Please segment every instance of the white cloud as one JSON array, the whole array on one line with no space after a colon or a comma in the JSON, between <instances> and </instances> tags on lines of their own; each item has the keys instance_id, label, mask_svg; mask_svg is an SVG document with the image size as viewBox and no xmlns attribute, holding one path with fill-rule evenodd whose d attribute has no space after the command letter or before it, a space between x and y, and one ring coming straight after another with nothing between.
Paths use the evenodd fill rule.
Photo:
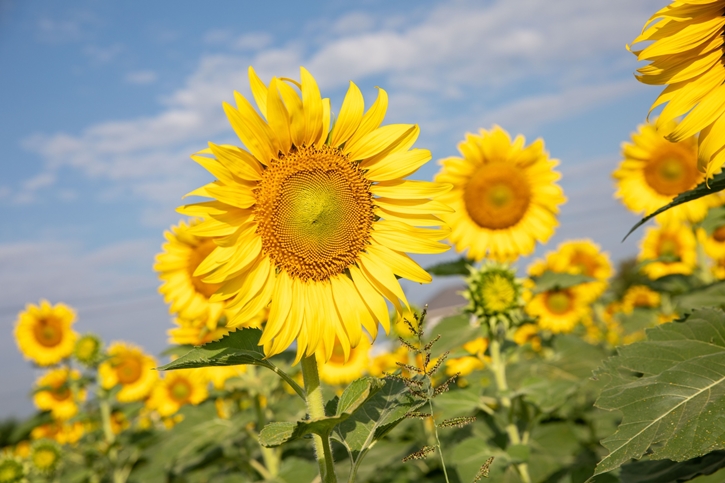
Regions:
<instances>
[{"instance_id":1,"label":"white cloud","mask_svg":"<svg viewBox=\"0 0 725 483\"><path fill-rule=\"evenodd\" d=\"M273 39L271 35L266 33L258 32L256 33L251 33L240 36L233 43L233 48L240 50L247 50L254 51L262 49L270 45Z\"/></svg>"},{"instance_id":2,"label":"white cloud","mask_svg":"<svg viewBox=\"0 0 725 483\"><path fill-rule=\"evenodd\" d=\"M98 64L104 64L113 60L125 50L125 47L121 44L116 43L107 47L102 47L91 45L84 48L82 52L94 62Z\"/></svg>"},{"instance_id":3,"label":"white cloud","mask_svg":"<svg viewBox=\"0 0 725 483\"><path fill-rule=\"evenodd\" d=\"M156 72L149 70L141 70L127 73L125 77L125 81L132 84L143 85L151 84L157 81L158 76Z\"/></svg>"},{"instance_id":4,"label":"white cloud","mask_svg":"<svg viewBox=\"0 0 725 483\"><path fill-rule=\"evenodd\" d=\"M39 41L49 43L64 43L78 41L84 39L87 35L89 30L94 27L99 23L95 16L89 12L78 12L66 18L52 18L45 16L38 18L36 25L36 35Z\"/></svg>"}]
</instances>

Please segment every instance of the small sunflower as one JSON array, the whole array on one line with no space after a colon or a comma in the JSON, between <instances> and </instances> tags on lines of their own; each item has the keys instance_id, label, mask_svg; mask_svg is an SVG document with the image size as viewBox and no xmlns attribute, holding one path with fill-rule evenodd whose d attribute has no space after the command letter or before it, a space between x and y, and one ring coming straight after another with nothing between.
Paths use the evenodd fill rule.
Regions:
<instances>
[{"instance_id":1,"label":"small sunflower","mask_svg":"<svg viewBox=\"0 0 725 483\"><path fill-rule=\"evenodd\" d=\"M80 372L76 370L70 371L66 368L62 368L49 371L38 379L36 383L37 389L33 397L35 405L41 410L49 410L55 419L62 420L68 420L77 414L78 410L78 402L83 402L86 398L86 391L82 388L77 388L75 398L71 386L72 380L77 382L81 377Z\"/></svg>"},{"instance_id":2,"label":"small sunflower","mask_svg":"<svg viewBox=\"0 0 725 483\"><path fill-rule=\"evenodd\" d=\"M697 170L697 141L694 136L675 143L667 141L652 123L639 126L638 132L632 134L632 143L623 143L622 150L623 160L611 176L616 180L617 190L614 198L619 198L628 209L640 215L647 215L666 205L678 194L691 189L704 180L704 175ZM672 208L657 216L657 221L664 225L681 223L686 221L697 222L704 218L708 210L718 199L718 195L710 195ZM674 120L667 125L675 125Z\"/></svg>"},{"instance_id":3,"label":"small sunflower","mask_svg":"<svg viewBox=\"0 0 725 483\"><path fill-rule=\"evenodd\" d=\"M714 265L712 266L711 270L714 276L719 280L725 280L725 258L719 258L714 261Z\"/></svg>"},{"instance_id":4,"label":"small sunflower","mask_svg":"<svg viewBox=\"0 0 725 483\"><path fill-rule=\"evenodd\" d=\"M597 280L584 283L579 286L582 294L590 300L596 300L607 289L607 280L613 275L613 268L606 253L601 251L600 247L589 239L562 242L558 247L556 251L547 256L547 267L554 272L588 276Z\"/></svg>"},{"instance_id":5,"label":"small sunflower","mask_svg":"<svg viewBox=\"0 0 725 483\"><path fill-rule=\"evenodd\" d=\"M469 267L470 274L467 280L467 287L463 295L469 302L466 307L466 311L477 316L482 323L493 317L503 317L512 322L518 321L524 303L522 295L524 288L521 280L517 279L514 271L507 265L492 261L488 261L479 268Z\"/></svg>"},{"instance_id":6,"label":"small sunflower","mask_svg":"<svg viewBox=\"0 0 725 483\"><path fill-rule=\"evenodd\" d=\"M526 147L523 136L517 136L512 142L507 132L497 126L489 132L482 129L479 135L468 134L465 141L459 144L458 148L463 157L451 157L440 161L442 167L434 180L453 184L454 188L439 199L451 206L456 212L440 215L452 228L450 239L460 253L468 248L468 257L477 261L487 257L501 261L512 261L520 256L532 254L537 241L543 243L552 236L558 223L557 217L559 206L566 201L563 191L555 182L561 177L553 168L558 164L557 160L549 159L541 139Z\"/></svg>"},{"instance_id":7,"label":"small sunflower","mask_svg":"<svg viewBox=\"0 0 725 483\"><path fill-rule=\"evenodd\" d=\"M166 331L169 336L168 342L171 344L200 346L219 339L230 333L230 329L224 326L215 326L211 330L205 320L200 321L187 319L177 318L175 322L177 326ZM220 320L224 320L223 316Z\"/></svg>"},{"instance_id":8,"label":"small sunflower","mask_svg":"<svg viewBox=\"0 0 725 483\"><path fill-rule=\"evenodd\" d=\"M721 0L675 0L654 14L645 25L641 34L631 44L648 43L643 49L632 51L640 61L648 60L653 62L638 69L638 80L646 84L667 86L652 106L650 112L657 107L666 104L657 121L657 128L673 143L689 138L699 131L699 168L709 177L718 171L725 161L723 129L725 125L725 105L722 101L725 81L725 66L722 61L725 50L723 35L725 28L725 3ZM683 115L683 120L675 127L670 122Z\"/></svg>"},{"instance_id":9,"label":"small sunflower","mask_svg":"<svg viewBox=\"0 0 725 483\"><path fill-rule=\"evenodd\" d=\"M110 389L117 385L122 386L116 396L119 402L130 402L142 400L150 393L159 376L155 369L156 361L153 357L146 354L139 348L131 344L116 342L110 345L107 351L109 358L99 365L99 374L101 386L105 389Z\"/></svg>"},{"instance_id":10,"label":"small sunflower","mask_svg":"<svg viewBox=\"0 0 725 483\"><path fill-rule=\"evenodd\" d=\"M529 344L533 350L537 351L541 350L541 339L538 334L540 330L536 324L528 323L518 327L513 336L514 342L521 346Z\"/></svg>"},{"instance_id":11,"label":"small sunflower","mask_svg":"<svg viewBox=\"0 0 725 483\"><path fill-rule=\"evenodd\" d=\"M57 421L35 427L31 432L31 439L36 440L47 438L55 441L62 445L69 444L74 444L78 442L84 434L86 428L83 422L77 421L73 422Z\"/></svg>"},{"instance_id":12,"label":"small sunflower","mask_svg":"<svg viewBox=\"0 0 725 483\"><path fill-rule=\"evenodd\" d=\"M191 369L183 370L166 371L163 378L157 382L147 402L148 407L155 410L163 417L167 417L173 415L178 412L181 407L187 404L197 405L207 399L208 395L207 386L208 382L203 373L199 371Z\"/></svg>"},{"instance_id":13,"label":"small sunflower","mask_svg":"<svg viewBox=\"0 0 725 483\"><path fill-rule=\"evenodd\" d=\"M22 462L18 458L11 456L0 456L0 483L21 483L26 478L26 469Z\"/></svg>"},{"instance_id":14,"label":"small sunflower","mask_svg":"<svg viewBox=\"0 0 725 483\"><path fill-rule=\"evenodd\" d=\"M25 311L19 313L15 328L15 337L19 348L25 357L32 360L40 366L47 366L56 364L72 354L77 336L71 327L75 320L75 312L69 307L61 303L52 306L45 300L41 300L39 306L27 303Z\"/></svg>"},{"instance_id":15,"label":"small sunflower","mask_svg":"<svg viewBox=\"0 0 725 483\"><path fill-rule=\"evenodd\" d=\"M331 385L345 385L363 376L367 371L370 362L369 355L368 355L371 345L367 338L363 338L358 346L350 350L349 356L346 360L344 351L340 345L336 344L332 355L329 360L325 362L322 355L318 355L319 376L321 381Z\"/></svg>"},{"instance_id":16,"label":"small sunflower","mask_svg":"<svg viewBox=\"0 0 725 483\"><path fill-rule=\"evenodd\" d=\"M474 371L483 369L489 358L483 355L488 346L488 338L479 337L475 339L467 342L461 347L470 355L461 357L446 359L446 375L451 376L458 374L462 377L468 376Z\"/></svg>"},{"instance_id":17,"label":"small sunflower","mask_svg":"<svg viewBox=\"0 0 725 483\"><path fill-rule=\"evenodd\" d=\"M59 444L51 440L45 439L36 441L31 448L30 461L34 470L43 475L52 475L57 471L61 463L62 453Z\"/></svg>"},{"instance_id":18,"label":"small sunflower","mask_svg":"<svg viewBox=\"0 0 725 483\"><path fill-rule=\"evenodd\" d=\"M284 78L273 78L267 86L249 69L250 82L259 113L246 98L235 92L236 107L224 103L224 109L234 129L247 150L234 146L215 144L191 157L216 176L216 180L188 194L214 200L182 207L180 213L205 219L189 231L195 236L212 237L215 247L191 275L204 283L220 286L208 300L215 302L227 301L230 327L239 326L270 304L270 311L260 343L268 357L281 352L297 341L297 359L322 351L329 360L337 338L346 356L364 338L363 327L374 339L379 323L390 330L385 298L400 312L409 305L395 275L421 283L430 283L432 277L405 253L441 253L450 247L438 241L446 237L450 230L424 228L444 225L437 216L451 209L436 199L451 187L433 182L404 180L431 158L428 150L410 149L419 135L418 125L381 125L387 108L387 94L380 88L377 101L365 112L361 91L351 82L334 126L330 129L330 102L322 98L315 79L302 67L300 83Z\"/></svg>"},{"instance_id":19,"label":"small sunflower","mask_svg":"<svg viewBox=\"0 0 725 483\"><path fill-rule=\"evenodd\" d=\"M703 247L706 254L714 259L720 259L725 258L725 224L715 228L709 235L706 230L702 228L698 228L696 233L698 240Z\"/></svg>"},{"instance_id":20,"label":"small sunflower","mask_svg":"<svg viewBox=\"0 0 725 483\"><path fill-rule=\"evenodd\" d=\"M576 326L590 311L588 299L579 286L574 286L564 289L553 289L536 294L526 306L526 310L532 317L538 317L538 325L540 329L549 331L553 333L568 333L573 331Z\"/></svg>"},{"instance_id":21,"label":"small sunflower","mask_svg":"<svg viewBox=\"0 0 725 483\"><path fill-rule=\"evenodd\" d=\"M80 337L77 341L74 348L73 355L76 360L87 367L92 367L101 359L102 343L101 338L94 334L88 333Z\"/></svg>"},{"instance_id":22,"label":"small sunflower","mask_svg":"<svg viewBox=\"0 0 725 483\"><path fill-rule=\"evenodd\" d=\"M400 347L394 351L381 353L371 359L368 369L370 374L376 377L383 377L400 369L399 363L405 364L408 363L409 357L408 351L406 347Z\"/></svg>"},{"instance_id":23,"label":"small sunflower","mask_svg":"<svg viewBox=\"0 0 725 483\"><path fill-rule=\"evenodd\" d=\"M192 219L188 224L183 221L164 233L167 242L161 247L163 251L156 256L156 261L154 268L163 282L158 291L164 295L165 302L170 304L169 310L171 314L176 313L182 318L189 320L200 319L206 321L212 331L216 327L218 319L222 316L225 305L223 301L210 301L210 298L222 285L202 281L202 277L193 275L201 263L217 246L212 238L203 238L192 234L192 228L201 222L197 219Z\"/></svg>"},{"instance_id":24,"label":"small sunflower","mask_svg":"<svg viewBox=\"0 0 725 483\"><path fill-rule=\"evenodd\" d=\"M658 308L661 302L661 297L659 293L654 291L643 285L635 285L628 288L622 299L621 310L625 313L632 313L635 308Z\"/></svg>"},{"instance_id":25,"label":"small sunflower","mask_svg":"<svg viewBox=\"0 0 725 483\"><path fill-rule=\"evenodd\" d=\"M685 226L672 226L668 227L649 227L645 234L641 244L641 249L637 260L647 262L641 270L651 279L657 279L672 274L680 274L687 275L692 274L697 262L696 241L690 228Z\"/></svg>"}]
</instances>

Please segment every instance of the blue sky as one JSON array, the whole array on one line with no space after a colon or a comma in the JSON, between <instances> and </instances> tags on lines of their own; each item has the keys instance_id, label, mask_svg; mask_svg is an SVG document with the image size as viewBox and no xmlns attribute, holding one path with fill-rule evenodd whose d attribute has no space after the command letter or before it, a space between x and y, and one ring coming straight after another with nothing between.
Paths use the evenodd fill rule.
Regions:
<instances>
[{"instance_id":1,"label":"blue sky","mask_svg":"<svg viewBox=\"0 0 725 483\"><path fill-rule=\"evenodd\" d=\"M26 302L65 301L78 309L77 331L93 330L108 339L129 339L156 353L163 348L170 323L151 266L162 241L162 231L179 220L174 210L182 195L211 178L187 156L211 142L235 142L220 103L231 100L233 89L248 94L247 67L252 64L264 80L274 75L298 78L299 66L306 65L337 109L350 79L356 82L371 103L378 85L391 96L387 122L419 123L422 131L417 146L431 149L434 160L454 154L465 133L498 124L513 134L523 133L529 141L542 136L551 155L561 160L562 184L570 201L562 211L561 226L549 248L562 239L591 237L618 259L636 253L637 238L618 243L636 218L612 200L611 172L619 160L620 145L642 120L660 89L640 85L633 76L637 60L623 48L664 0L498 0L387 2L382 0L298 2L181 1L171 2L32 1L0 0L0 142L4 150L0 168L0 330L10 335L16 315ZM27 414L32 369L20 356L11 337L0 337L0 415ZM420 303L451 280L411 293L411 299ZM432 161L417 174L418 179L431 179L438 166ZM457 256L452 253L419 261L425 264Z\"/></svg>"}]
</instances>

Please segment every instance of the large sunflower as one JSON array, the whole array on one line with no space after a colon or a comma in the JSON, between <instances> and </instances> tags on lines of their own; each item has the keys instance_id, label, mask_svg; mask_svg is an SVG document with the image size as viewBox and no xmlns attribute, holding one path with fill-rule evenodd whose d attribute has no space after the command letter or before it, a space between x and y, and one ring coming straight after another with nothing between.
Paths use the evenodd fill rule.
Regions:
<instances>
[{"instance_id":1,"label":"large sunflower","mask_svg":"<svg viewBox=\"0 0 725 483\"><path fill-rule=\"evenodd\" d=\"M260 343L267 355L279 354L297 340L297 358L322 350L329 360L337 337L346 356L363 339L362 326L374 337L379 323L389 331L389 322L385 299L389 299L400 313L408 304L395 275L426 284L432 278L405 253L441 253L449 248L438 241L447 236L449 230L417 228L442 225L438 215L451 209L435 199L451 187L437 183L403 180L431 158L428 150L410 149L419 134L418 125L381 125L387 106L387 93L379 89L378 99L365 114L361 92L352 82L334 126L330 131L330 100L322 99L314 77L301 67L301 82L275 78L266 86L250 68L250 82L261 116L244 97L235 92L236 108L224 103L225 112L247 151L234 146L209 144L210 148L192 157L218 179L189 194L215 199L181 208L181 213L206 219L191 229L193 235L213 237L216 247L193 273L205 283L221 285L210 301L227 301L231 327L241 325L271 302L269 315Z\"/></svg>"},{"instance_id":2,"label":"large sunflower","mask_svg":"<svg viewBox=\"0 0 725 483\"><path fill-rule=\"evenodd\" d=\"M61 303L51 306L48 301L42 299L39 305L27 304L25 311L19 313L15 328L15 337L20 350L26 358L30 359L40 366L47 366L55 364L72 354L78 334L70 329L75 320L75 312L69 307Z\"/></svg>"},{"instance_id":3,"label":"large sunflower","mask_svg":"<svg viewBox=\"0 0 725 483\"><path fill-rule=\"evenodd\" d=\"M686 226L673 226L669 227L649 227L642 241L640 253L638 257L639 261L647 262L641 270L651 279L657 279L672 274L679 274L688 275L692 273L697 263L696 240L690 228Z\"/></svg>"},{"instance_id":4,"label":"large sunflower","mask_svg":"<svg viewBox=\"0 0 725 483\"><path fill-rule=\"evenodd\" d=\"M642 83L667 86L654 103L651 110L666 103L657 121L657 127L672 142L684 140L699 132L699 166L709 177L719 170L725 160L725 115L725 65L722 60L724 54L725 12L725 0L674 0L671 4L658 11L649 19L642 32L632 43L647 42L647 46L640 50L633 51L640 61L649 60L650 64L640 68L638 78ZM676 127L669 122L685 114L681 123Z\"/></svg>"},{"instance_id":5,"label":"large sunflower","mask_svg":"<svg viewBox=\"0 0 725 483\"><path fill-rule=\"evenodd\" d=\"M99 374L101 386L106 390L118 385L122 386L117 395L118 402L130 402L142 400L150 393L159 377L158 371L154 370L157 365L154 358L146 354L139 348L131 344L116 342L109 346L108 351L109 358L99 365Z\"/></svg>"},{"instance_id":6,"label":"large sunflower","mask_svg":"<svg viewBox=\"0 0 725 483\"><path fill-rule=\"evenodd\" d=\"M481 129L480 135L468 134L458 147L463 157L452 157L441 160L442 169L435 177L435 181L452 183L454 188L439 199L453 207L456 213L445 213L440 216L450 225L452 231L450 238L459 252L468 249L468 257L478 261L486 257L502 261L510 261L533 252L536 242L546 242L553 234L558 222L556 217L560 206L566 199L561 188L555 183L561 176L553 169L559 162L549 158L540 139L525 148L525 139L519 135L512 141L507 132L495 125L490 132Z\"/></svg>"},{"instance_id":7,"label":"large sunflower","mask_svg":"<svg viewBox=\"0 0 725 483\"><path fill-rule=\"evenodd\" d=\"M77 370L70 371L66 368L51 370L37 380L36 385L37 389L33 397L35 405L41 410L49 410L55 419L60 420L68 420L77 414L78 410L78 402L84 401L86 397L86 391L82 388L78 388L75 392L75 397L71 386L72 380L77 382L80 378L80 374Z\"/></svg>"},{"instance_id":8,"label":"large sunflower","mask_svg":"<svg viewBox=\"0 0 725 483\"><path fill-rule=\"evenodd\" d=\"M159 273L159 277L163 282L159 290L164 296L165 301L170 304L169 313L178 313L179 317L190 320L205 320L211 331L216 328L217 322L223 313L224 305L223 301L210 302L209 298L221 285L202 282L200 275L195 277L194 272L200 264L216 247L213 238L203 238L195 235L191 232L191 228L199 224L200 220L192 218L188 225L183 221L164 233L167 242L163 244L161 253L157 254L154 269Z\"/></svg>"},{"instance_id":9,"label":"large sunflower","mask_svg":"<svg viewBox=\"0 0 725 483\"><path fill-rule=\"evenodd\" d=\"M667 204L678 194L693 188L704 180L704 175L697 170L697 142L694 136L675 143L669 142L658 132L653 124L641 124L637 132L632 134L632 143L623 143L622 148L623 159L619 166L612 174L617 186L616 198L620 198L625 206L633 212L643 215L647 215ZM697 222L703 219L707 213L708 208L718 201L715 194L673 207L656 217L661 224L671 224L686 221ZM670 121L667 126L677 125L674 121Z\"/></svg>"}]
</instances>

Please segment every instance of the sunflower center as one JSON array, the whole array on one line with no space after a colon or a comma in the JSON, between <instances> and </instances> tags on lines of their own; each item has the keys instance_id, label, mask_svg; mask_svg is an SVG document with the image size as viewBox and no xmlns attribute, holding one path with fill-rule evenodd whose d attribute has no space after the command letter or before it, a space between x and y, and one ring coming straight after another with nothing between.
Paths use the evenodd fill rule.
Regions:
<instances>
[{"instance_id":1,"label":"sunflower center","mask_svg":"<svg viewBox=\"0 0 725 483\"><path fill-rule=\"evenodd\" d=\"M267 168L259 185L255 191L257 202L255 206L263 250L274 261L276 266L299 279L321 281L341 273L357 260L360 253L367 245L374 216L370 184L356 165L350 162L338 149L323 145L319 147L312 146L299 148L281 159L274 162Z\"/></svg>"},{"instance_id":2,"label":"sunflower center","mask_svg":"<svg viewBox=\"0 0 725 483\"><path fill-rule=\"evenodd\" d=\"M69 388L64 384L58 386L53 388L49 391L54 400L61 402L69 398L71 394Z\"/></svg>"},{"instance_id":3,"label":"sunflower center","mask_svg":"<svg viewBox=\"0 0 725 483\"><path fill-rule=\"evenodd\" d=\"M197 292L208 298L215 293L217 289L221 287L221 284L210 284L202 281L203 276L193 276L193 274L196 269L202 262L217 246L211 238L203 240L200 244L193 248L189 255L187 270L191 278L192 285L193 285Z\"/></svg>"},{"instance_id":4,"label":"sunflower center","mask_svg":"<svg viewBox=\"0 0 725 483\"><path fill-rule=\"evenodd\" d=\"M512 305L516 297L516 290L511 281L505 277L497 274L492 276L482 285L481 292L482 299L486 309L492 312L500 312L504 311Z\"/></svg>"},{"instance_id":5,"label":"sunflower center","mask_svg":"<svg viewBox=\"0 0 725 483\"><path fill-rule=\"evenodd\" d=\"M39 344L45 347L54 347L61 343L63 336L63 329L61 321L55 317L51 316L50 317L39 319L36 323L33 329L35 338Z\"/></svg>"},{"instance_id":6,"label":"sunflower center","mask_svg":"<svg viewBox=\"0 0 725 483\"><path fill-rule=\"evenodd\" d=\"M661 195L666 196L673 196L692 188L696 185L702 176L697 169L695 153L683 147L669 142L665 152L654 154L644 169L644 176L648 185Z\"/></svg>"},{"instance_id":7,"label":"sunflower center","mask_svg":"<svg viewBox=\"0 0 725 483\"><path fill-rule=\"evenodd\" d=\"M186 403L191 395L192 389L191 384L187 381L183 379L178 379L173 382L169 388L169 394L171 398L176 402L180 404Z\"/></svg>"},{"instance_id":8,"label":"sunflower center","mask_svg":"<svg viewBox=\"0 0 725 483\"><path fill-rule=\"evenodd\" d=\"M530 185L518 168L504 163L494 163L482 166L473 175L465 187L463 198L467 212L474 222L483 228L492 229L504 229L517 224L527 212L532 196Z\"/></svg>"},{"instance_id":9,"label":"sunflower center","mask_svg":"<svg viewBox=\"0 0 725 483\"><path fill-rule=\"evenodd\" d=\"M566 291L554 291L552 292L548 292L546 298L546 304L550 312L559 315L566 313L573 307L572 298L570 293Z\"/></svg>"},{"instance_id":10,"label":"sunflower center","mask_svg":"<svg viewBox=\"0 0 725 483\"><path fill-rule=\"evenodd\" d=\"M678 257L679 247L678 243L674 240L670 238L664 238L660 243L658 252L658 256L663 257L661 256L672 257Z\"/></svg>"},{"instance_id":11,"label":"sunflower center","mask_svg":"<svg viewBox=\"0 0 725 483\"><path fill-rule=\"evenodd\" d=\"M117 377L120 383L125 385L134 383L139 380L142 374L142 363L137 357L125 357L116 367L116 371Z\"/></svg>"},{"instance_id":12,"label":"sunflower center","mask_svg":"<svg viewBox=\"0 0 725 483\"><path fill-rule=\"evenodd\" d=\"M725 225L719 227L713 232L712 237L713 239L719 243L725 242Z\"/></svg>"},{"instance_id":13,"label":"sunflower center","mask_svg":"<svg viewBox=\"0 0 725 483\"><path fill-rule=\"evenodd\" d=\"M570 266L577 269L578 273L589 276L594 276L597 266L596 262L591 257L584 253L576 252L571 258L569 262Z\"/></svg>"}]
</instances>

